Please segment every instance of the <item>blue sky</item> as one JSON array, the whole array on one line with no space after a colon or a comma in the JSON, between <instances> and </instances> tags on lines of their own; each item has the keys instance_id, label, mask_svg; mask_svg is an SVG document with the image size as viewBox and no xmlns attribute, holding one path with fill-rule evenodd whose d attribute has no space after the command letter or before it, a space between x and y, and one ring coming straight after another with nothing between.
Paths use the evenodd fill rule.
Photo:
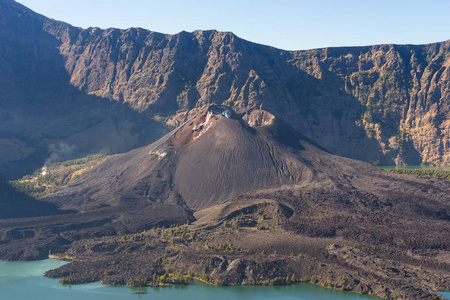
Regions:
<instances>
[{"instance_id":1,"label":"blue sky","mask_svg":"<svg viewBox=\"0 0 450 300\"><path fill-rule=\"evenodd\" d=\"M450 39L450 1L446 0L333 0L317 0L313 1L299 0L225 0L219 1L207 0L78 0L17 0L22 4L48 17L64 21L76 26L85 28L95 26L102 28L115 27L119 28L140 27L159 32L173 34L183 30L188 31L214 29L221 31L231 31L243 39L288 50L298 50L337 46L354 46L390 43L403 44L422 44L442 41Z\"/></svg>"}]
</instances>

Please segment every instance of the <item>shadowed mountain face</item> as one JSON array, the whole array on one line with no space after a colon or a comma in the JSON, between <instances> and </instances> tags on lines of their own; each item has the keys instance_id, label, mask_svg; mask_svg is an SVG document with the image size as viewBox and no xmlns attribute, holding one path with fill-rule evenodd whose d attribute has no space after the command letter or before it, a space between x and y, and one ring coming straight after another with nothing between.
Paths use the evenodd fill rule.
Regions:
<instances>
[{"instance_id":1,"label":"shadowed mountain face","mask_svg":"<svg viewBox=\"0 0 450 300\"><path fill-rule=\"evenodd\" d=\"M7 179L19 177L25 173L43 166L44 164L94 153L110 153L125 152L153 141L168 132L163 125L131 109L128 105L85 93L70 83L70 77L65 67L65 61L59 50L63 43L44 29L48 19L31 11L14 1L2 0L0 4L0 160L0 174Z\"/></svg>"},{"instance_id":2,"label":"shadowed mountain face","mask_svg":"<svg viewBox=\"0 0 450 300\"><path fill-rule=\"evenodd\" d=\"M290 52L248 42L230 33L211 31L182 32L175 35L165 35L138 28L124 30L91 28L83 29L39 15L11 0L0 0L0 7L0 62L0 135L1 171L6 178L18 177L28 167L32 169L39 167L49 158L63 159L100 152L109 153L125 152L155 140L164 134L166 125L176 127L214 103L240 108L260 107L281 118L310 139L336 154L386 165L427 163L446 164L448 159L449 110L449 42L415 46L384 45L367 47L337 48Z\"/></svg>"}]
</instances>

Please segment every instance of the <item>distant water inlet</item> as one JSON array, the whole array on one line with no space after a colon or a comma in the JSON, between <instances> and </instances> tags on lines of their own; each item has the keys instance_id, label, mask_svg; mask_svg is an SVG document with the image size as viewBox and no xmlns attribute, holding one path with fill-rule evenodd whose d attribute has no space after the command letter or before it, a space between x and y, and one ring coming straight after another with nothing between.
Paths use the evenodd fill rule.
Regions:
<instances>
[{"instance_id":1,"label":"distant water inlet","mask_svg":"<svg viewBox=\"0 0 450 300\"><path fill-rule=\"evenodd\" d=\"M143 299L173 300L177 299L194 300L207 300L211 299L220 300L247 299L254 300L258 299L279 300L295 299L302 300L347 300L378 299L380 298L327 289L310 284L302 284L278 287L270 286L250 286L220 287L212 286L197 282L188 286L171 286L160 288L142 288L141 290L147 294L136 294L138 288L104 286L99 283L95 283L79 285L62 285L55 279L50 279L43 277L44 271L62 266L64 262L53 260L30 262L0 262L0 299L27 300L31 299L38 300L56 299L75 300L81 299L85 300Z\"/></svg>"}]
</instances>

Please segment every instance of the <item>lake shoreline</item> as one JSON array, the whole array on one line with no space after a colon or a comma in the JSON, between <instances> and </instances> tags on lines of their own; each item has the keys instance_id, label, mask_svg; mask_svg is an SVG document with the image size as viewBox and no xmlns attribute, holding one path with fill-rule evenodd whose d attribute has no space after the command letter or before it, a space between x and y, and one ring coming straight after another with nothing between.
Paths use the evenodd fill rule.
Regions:
<instances>
[{"instance_id":1,"label":"lake shoreline","mask_svg":"<svg viewBox=\"0 0 450 300\"><path fill-rule=\"evenodd\" d=\"M189 226L182 226L167 229L157 228L137 234L128 235L123 239L116 237L104 237L85 241L68 253L61 254L60 258L76 258L71 263L45 273L49 278L57 278L63 283L79 284L95 282L113 286L159 286L169 284L186 284L186 278L197 279L214 286L272 286L310 283L331 289L375 296L382 298L393 298L404 293L404 298L416 298L442 299L437 292L438 286L445 287L447 273L437 270L425 260L413 262L409 256L374 248L368 248L361 245L345 246L339 239L325 238L320 239L297 236L278 229L267 230L263 232L266 243L273 246L271 253L252 251L244 241L256 241L263 233L249 229L239 229L240 236L245 238L239 242L213 244L204 242L217 237L217 232L195 231L196 240L188 242L181 242L181 235L190 235ZM293 254L283 249L284 245L297 245L308 245L304 252ZM431 280L436 283L436 289L422 289L422 280ZM371 269L383 270L383 276L376 276L361 268L369 265ZM232 230L225 230L221 234L225 240L237 239ZM361 266L359 272L345 262L349 256L353 259L352 265ZM406 285L419 287L414 289L403 290ZM168 235L173 235L172 239L178 243L168 242ZM90 251L88 257L85 249L95 249L95 252ZM319 250L324 248L328 249L325 253ZM381 259L381 254L387 258Z\"/></svg>"},{"instance_id":2,"label":"lake shoreline","mask_svg":"<svg viewBox=\"0 0 450 300\"><path fill-rule=\"evenodd\" d=\"M14 300L25 300L32 293L38 295L32 299L45 299L57 296L61 298L70 300L83 298L84 300L103 299L113 300L118 299L128 299L128 297L136 296L137 287L117 286L112 287L94 283L78 285L62 285L55 279L44 278L42 275L46 267L59 267L62 261L50 260L27 262L1 262L0 275L0 292L7 297L13 294L12 290L21 286L22 281L30 289L37 289L33 292L23 289L14 293ZM266 287L245 286L223 287L212 286L195 280L190 286L167 286L163 288L141 288L140 297L149 297L149 299L161 299L169 300L180 299L181 295L185 299L205 300L213 298L218 300L233 299L249 299L254 300L262 298L273 300L282 299L286 296L290 299L308 300L345 299L353 300L370 299L377 299L376 297L366 296L325 289L311 284L300 284L282 287L264 286ZM12 270L18 270L12 276L6 276ZM41 294L43 298L39 298Z\"/></svg>"},{"instance_id":3,"label":"lake shoreline","mask_svg":"<svg viewBox=\"0 0 450 300\"><path fill-rule=\"evenodd\" d=\"M7 297L14 294L14 299L19 300L29 299L31 292L23 288L24 284L31 290L36 289L33 299L42 300L57 296L64 299L73 300L82 298L86 300L111 300L128 299L139 291L138 287L116 286L110 287L96 283L77 285L62 285L55 279L47 279L42 276L47 269L60 266L67 262L52 259L27 262L8 262L0 261L0 292ZM283 298L305 300L362 300L379 299L373 296L366 296L334 290L325 289L316 285L302 283L284 287L254 286L215 287L203 282L194 281L188 286L167 286L162 289L157 287L153 288L142 287L140 296L155 299L173 300L178 299L183 293L183 299L189 299L204 300L213 298L218 300L233 299L248 299L253 300L260 299L263 295L266 300L278 300ZM20 287L21 291L12 291ZM448 300L450 293L445 294ZM193 295L197 296L191 299Z\"/></svg>"}]
</instances>

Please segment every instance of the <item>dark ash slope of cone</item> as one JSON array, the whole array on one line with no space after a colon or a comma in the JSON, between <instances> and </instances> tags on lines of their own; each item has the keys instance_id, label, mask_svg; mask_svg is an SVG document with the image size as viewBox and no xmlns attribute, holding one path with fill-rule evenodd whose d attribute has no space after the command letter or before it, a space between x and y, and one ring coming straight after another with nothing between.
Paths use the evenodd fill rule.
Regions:
<instances>
[{"instance_id":1,"label":"dark ash slope of cone","mask_svg":"<svg viewBox=\"0 0 450 300\"><path fill-rule=\"evenodd\" d=\"M317 148L285 124L266 112L254 110L241 117L230 118L207 111L198 115L179 128L153 144L124 154L111 157L98 167L86 173L83 178L74 185L47 199L60 204L60 209L71 209L82 210L108 206L137 203L156 203L160 202L179 205L187 210L198 210L222 203L240 194L261 189L278 188L284 185L312 182L318 180L317 172L314 168L316 157L330 155Z\"/></svg>"},{"instance_id":2,"label":"dark ash slope of cone","mask_svg":"<svg viewBox=\"0 0 450 300\"><path fill-rule=\"evenodd\" d=\"M203 122L199 128L194 119L185 129L189 130L191 125L196 127L191 142L182 146L174 176L175 187L192 209L196 210L222 203L231 198L243 193L255 190L279 187L283 185L307 181L311 181L314 177L314 172L307 161L302 158L302 152L307 152L306 148L311 146L297 143L297 148L290 148L273 138L276 134L281 134L282 128L276 128L279 121L274 119L272 124L251 127L243 120L230 119L214 115L204 114L199 116ZM173 144L178 142L178 136L174 136ZM184 129L179 135L183 138Z\"/></svg>"},{"instance_id":3,"label":"dark ash slope of cone","mask_svg":"<svg viewBox=\"0 0 450 300\"><path fill-rule=\"evenodd\" d=\"M365 163L333 155L321 149L282 121L265 111L253 110L229 118L221 113L208 110L198 115L153 144L124 154L112 156L96 167L84 173L81 179L71 186L45 199L56 204L59 209L80 211L111 206L132 205L150 205L161 203L178 206L188 212L196 211L223 203L239 195L250 192L294 186L298 188L304 187L308 189L325 188L331 185L350 184L362 190L373 190L371 184L367 184L370 180L387 181L385 172Z\"/></svg>"}]
</instances>

